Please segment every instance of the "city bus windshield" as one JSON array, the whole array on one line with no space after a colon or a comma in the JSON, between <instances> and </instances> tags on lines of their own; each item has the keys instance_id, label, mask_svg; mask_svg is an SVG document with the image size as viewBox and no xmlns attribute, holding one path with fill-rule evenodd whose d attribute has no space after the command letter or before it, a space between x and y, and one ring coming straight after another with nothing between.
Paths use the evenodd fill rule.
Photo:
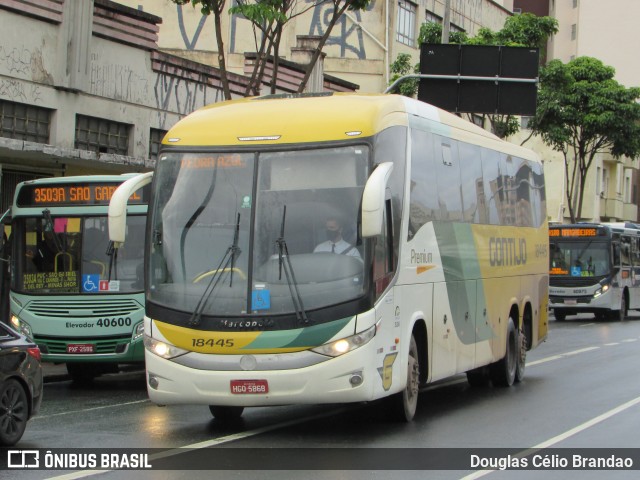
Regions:
<instances>
[{"instance_id":1,"label":"city bus windshield","mask_svg":"<svg viewBox=\"0 0 640 480\"><path fill-rule=\"evenodd\" d=\"M610 244L606 241L590 239L591 240L576 241L550 242L550 274L557 276L581 277L598 276L602 276L607 275L610 271Z\"/></svg>"},{"instance_id":2,"label":"city bus windshield","mask_svg":"<svg viewBox=\"0 0 640 480\"><path fill-rule=\"evenodd\" d=\"M119 251L117 261L111 263L111 256L107 253L109 241L106 216L87 216L81 217L46 215L42 217L23 217L15 219L15 234L18 238L16 263L17 275L13 276L14 290L32 294L55 293L71 293L94 294L139 292L143 290L143 255L145 216L137 215L128 215L127 222L129 240L124 248Z\"/></svg>"},{"instance_id":3,"label":"city bus windshield","mask_svg":"<svg viewBox=\"0 0 640 480\"><path fill-rule=\"evenodd\" d=\"M323 149L249 153L165 154L160 158L155 174L149 277L149 301L199 315L291 314L356 299L364 294L364 272L365 244L358 239L357 228L360 200L368 174L369 150L368 146L358 145Z\"/></svg>"}]
</instances>

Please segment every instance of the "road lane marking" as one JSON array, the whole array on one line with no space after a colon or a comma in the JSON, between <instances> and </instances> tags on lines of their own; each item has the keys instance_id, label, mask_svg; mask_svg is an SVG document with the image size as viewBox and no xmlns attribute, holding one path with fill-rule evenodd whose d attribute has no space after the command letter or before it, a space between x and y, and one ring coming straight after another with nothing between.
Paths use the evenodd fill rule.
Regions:
<instances>
[{"instance_id":1,"label":"road lane marking","mask_svg":"<svg viewBox=\"0 0 640 480\"><path fill-rule=\"evenodd\" d=\"M97 407L93 407L85 409L74 410L62 412L41 416L38 415L33 418L32 421L40 419L46 419L50 418L64 415L75 414L94 411L99 410L110 408L117 408L130 405L145 403L149 403L151 401L148 399L141 400L121 403L117 404L107 405Z\"/></svg>"},{"instance_id":2,"label":"road lane marking","mask_svg":"<svg viewBox=\"0 0 640 480\"><path fill-rule=\"evenodd\" d=\"M613 346L620 345L620 343L618 342L614 342L605 344L603 345L607 346Z\"/></svg>"},{"instance_id":3,"label":"road lane marking","mask_svg":"<svg viewBox=\"0 0 640 480\"><path fill-rule=\"evenodd\" d=\"M639 396L600 415L558 435L529 448L516 455L516 457L520 457L527 456L538 451L552 446L563 441L624 411L639 404L640 404L640 396ZM461 480L473 480L500 470L480 470L461 478Z\"/></svg>"},{"instance_id":4,"label":"road lane marking","mask_svg":"<svg viewBox=\"0 0 640 480\"><path fill-rule=\"evenodd\" d=\"M601 347L595 346L591 346L593 347L589 347L564 353L563 356L570 356L595 350L599 349Z\"/></svg>"},{"instance_id":5,"label":"road lane marking","mask_svg":"<svg viewBox=\"0 0 640 480\"><path fill-rule=\"evenodd\" d=\"M625 339L621 341L627 343L635 342L638 340L636 339Z\"/></svg>"},{"instance_id":6,"label":"road lane marking","mask_svg":"<svg viewBox=\"0 0 640 480\"><path fill-rule=\"evenodd\" d=\"M247 431L229 435L180 447L172 448L157 454L153 454L149 456L149 461L165 458L185 453L186 451L211 447L230 442L247 438L265 433L282 428L284 428L302 423L319 419L338 414L343 413L349 409L346 407L341 407L333 410L327 411L321 413L287 421ZM45 480L71 480L89 477L113 471L115 470L85 470L48 478Z\"/></svg>"}]
</instances>

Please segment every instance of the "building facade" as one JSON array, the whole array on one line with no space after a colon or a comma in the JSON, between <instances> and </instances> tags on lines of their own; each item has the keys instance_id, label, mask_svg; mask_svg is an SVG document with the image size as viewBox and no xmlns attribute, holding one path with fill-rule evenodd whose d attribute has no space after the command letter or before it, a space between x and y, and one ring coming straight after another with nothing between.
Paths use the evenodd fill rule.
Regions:
<instances>
[{"instance_id":1,"label":"building facade","mask_svg":"<svg viewBox=\"0 0 640 480\"><path fill-rule=\"evenodd\" d=\"M547 49L547 58L560 60L566 63L579 56L595 57L616 70L616 80L627 87L640 86L640 61L633 48L628 48L636 42L635 24L640 16L640 3L636 0L618 0L604 3L597 0L552 0L541 2L530 0L515 0L514 7L540 15L540 4L548 4L548 14L558 20L560 31L550 39ZM586 186L581 221L630 221L635 222L640 221L638 207L639 159L623 158L615 159L609 154L599 154L590 169ZM525 145L544 154L549 216L552 221L569 222L569 211L566 206L564 160L561 154L551 151L538 139L533 139ZM529 134L525 129L514 140L522 139Z\"/></svg>"},{"instance_id":2,"label":"building facade","mask_svg":"<svg viewBox=\"0 0 640 480\"><path fill-rule=\"evenodd\" d=\"M0 0L0 199L1 214L12 203L15 185L20 181L49 176L145 171L153 168L160 143L166 131L181 118L199 107L223 100L219 69L158 50L158 34L163 21L160 17L107 0ZM229 74L232 96L242 96L249 79L243 75ZM324 85L327 90L352 91L358 86L324 75ZM303 75L303 70L292 63L283 67L285 80ZM291 84L284 81L278 84L278 92L296 91Z\"/></svg>"},{"instance_id":3,"label":"building facade","mask_svg":"<svg viewBox=\"0 0 640 480\"><path fill-rule=\"evenodd\" d=\"M389 66L400 53L410 53L415 63L419 62L419 48L417 38L421 24L428 21L442 22L446 0L373 0L365 11L347 12L334 28L323 51L326 55L323 69L326 73L358 85L361 92L383 92L389 83ZM217 65L217 48L213 19L202 15L200 9L191 5L179 6L169 0L120 0L125 4L162 17L158 42L160 49L206 64ZM481 27L501 30L506 18L512 14L513 0L449 0L452 28L465 31L473 37ZM327 10L333 6L330 2L317 5L312 0L303 0L297 3L298 12L307 11L287 22L279 54L291 61L291 51L300 35L322 35L326 30ZM245 53L257 51L250 23L241 17L224 13L222 25L228 70L240 74L247 74Z\"/></svg>"}]
</instances>

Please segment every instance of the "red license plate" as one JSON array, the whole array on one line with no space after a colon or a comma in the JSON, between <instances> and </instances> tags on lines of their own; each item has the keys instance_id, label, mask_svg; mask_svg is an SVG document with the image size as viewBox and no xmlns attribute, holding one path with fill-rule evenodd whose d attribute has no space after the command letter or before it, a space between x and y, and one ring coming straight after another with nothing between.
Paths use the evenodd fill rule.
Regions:
<instances>
[{"instance_id":1,"label":"red license plate","mask_svg":"<svg viewBox=\"0 0 640 480\"><path fill-rule=\"evenodd\" d=\"M268 384L268 380L230 380L230 390L232 394L265 394L269 392Z\"/></svg>"},{"instance_id":2,"label":"red license plate","mask_svg":"<svg viewBox=\"0 0 640 480\"><path fill-rule=\"evenodd\" d=\"M67 353L76 354L90 354L95 352L95 344L68 344L66 349Z\"/></svg>"}]
</instances>

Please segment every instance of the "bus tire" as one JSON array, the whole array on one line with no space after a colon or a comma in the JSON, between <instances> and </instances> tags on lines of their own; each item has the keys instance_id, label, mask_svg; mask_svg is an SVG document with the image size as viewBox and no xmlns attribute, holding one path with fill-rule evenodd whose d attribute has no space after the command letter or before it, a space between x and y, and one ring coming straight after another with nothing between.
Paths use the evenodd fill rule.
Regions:
<instances>
[{"instance_id":1,"label":"bus tire","mask_svg":"<svg viewBox=\"0 0 640 480\"><path fill-rule=\"evenodd\" d=\"M621 296L620 310L611 310L610 315L611 320L618 321L624 321L628 313L626 298L624 291Z\"/></svg>"},{"instance_id":2,"label":"bus tire","mask_svg":"<svg viewBox=\"0 0 640 480\"><path fill-rule=\"evenodd\" d=\"M558 321L564 321L566 318L566 313L561 310L555 309L554 310L554 316L557 322Z\"/></svg>"},{"instance_id":3,"label":"bus tire","mask_svg":"<svg viewBox=\"0 0 640 480\"><path fill-rule=\"evenodd\" d=\"M514 383L517 369L518 345L518 336L513 319L509 317L507 329L506 342L506 349L504 357L500 360L491 364L490 369L491 379L494 385L508 387Z\"/></svg>"},{"instance_id":4,"label":"bus tire","mask_svg":"<svg viewBox=\"0 0 640 480\"><path fill-rule=\"evenodd\" d=\"M86 385L91 383L100 373L96 367L92 364L88 363L67 363L66 365L67 371L74 383L81 385Z\"/></svg>"},{"instance_id":5,"label":"bus tire","mask_svg":"<svg viewBox=\"0 0 640 480\"><path fill-rule=\"evenodd\" d=\"M419 354L416 340L414 335L412 334L410 341L408 356L407 375L407 383L404 389L390 397L390 411L394 419L401 421L408 422L412 421L416 413L419 391L420 371Z\"/></svg>"},{"instance_id":6,"label":"bus tire","mask_svg":"<svg viewBox=\"0 0 640 480\"><path fill-rule=\"evenodd\" d=\"M518 332L516 363L515 382L519 383L523 380L525 373L526 358L527 348L527 336L523 330L519 330Z\"/></svg>"},{"instance_id":7,"label":"bus tire","mask_svg":"<svg viewBox=\"0 0 640 480\"><path fill-rule=\"evenodd\" d=\"M226 406L210 405L209 409L214 418L222 422L228 422L237 420L241 417L245 407L233 406Z\"/></svg>"}]
</instances>

